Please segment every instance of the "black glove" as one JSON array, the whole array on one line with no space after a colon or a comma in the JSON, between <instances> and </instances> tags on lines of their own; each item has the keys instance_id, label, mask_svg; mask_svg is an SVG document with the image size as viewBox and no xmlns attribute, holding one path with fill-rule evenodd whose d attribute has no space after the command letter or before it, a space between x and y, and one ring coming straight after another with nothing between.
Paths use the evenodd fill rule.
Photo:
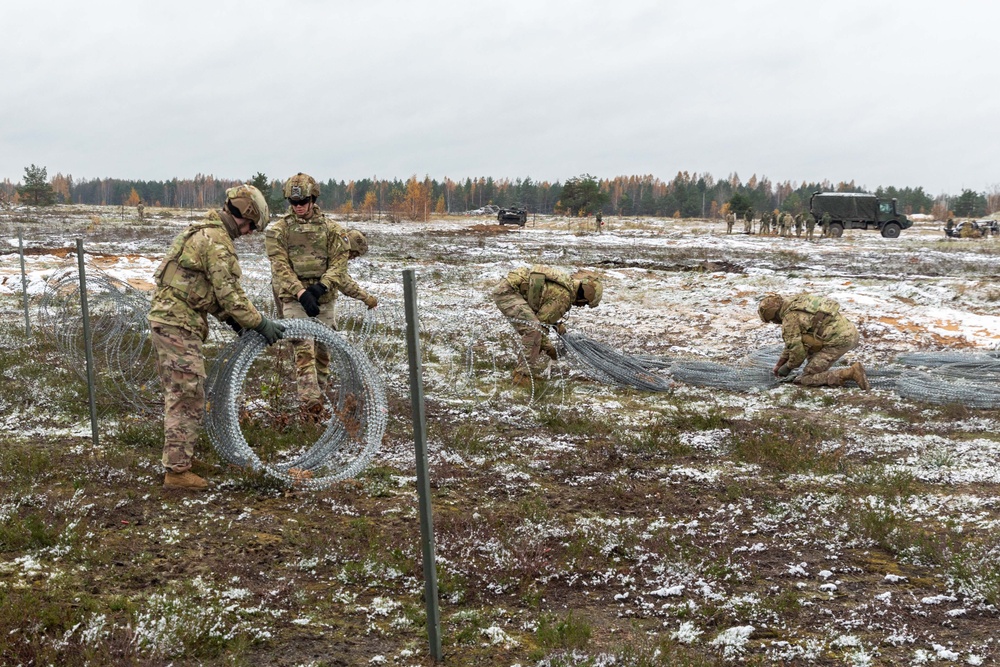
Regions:
<instances>
[{"instance_id":1,"label":"black glove","mask_svg":"<svg viewBox=\"0 0 1000 667\"><path fill-rule=\"evenodd\" d=\"M321 297L328 291L326 287L321 283L318 282L308 287L306 291L312 294L317 300Z\"/></svg>"},{"instance_id":2,"label":"black glove","mask_svg":"<svg viewBox=\"0 0 1000 667\"><path fill-rule=\"evenodd\" d=\"M283 338L283 333L285 329L284 325L280 324L265 317L262 322L253 329L266 339L267 345L271 345Z\"/></svg>"},{"instance_id":3,"label":"black glove","mask_svg":"<svg viewBox=\"0 0 1000 667\"><path fill-rule=\"evenodd\" d=\"M228 316L222 321L227 325L235 332L238 336L243 334L244 328L234 319L230 316Z\"/></svg>"},{"instance_id":4,"label":"black glove","mask_svg":"<svg viewBox=\"0 0 1000 667\"><path fill-rule=\"evenodd\" d=\"M778 368L775 372L778 376L783 377L787 377L791 373L791 369L789 368L787 364L784 364Z\"/></svg>"},{"instance_id":5,"label":"black glove","mask_svg":"<svg viewBox=\"0 0 1000 667\"><path fill-rule=\"evenodd\" d=\"M302 306L307 316L314 317L320 314L320 308L316 297L311 291L306 290L298 297L298 301Z\"/></svg>"}]
</instances>

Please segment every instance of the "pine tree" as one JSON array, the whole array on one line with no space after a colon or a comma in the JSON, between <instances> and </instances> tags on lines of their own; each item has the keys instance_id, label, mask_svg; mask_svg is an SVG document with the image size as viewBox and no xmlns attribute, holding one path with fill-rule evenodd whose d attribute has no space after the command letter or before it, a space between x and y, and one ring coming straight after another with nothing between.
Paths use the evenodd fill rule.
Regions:
<instances>
[{"instance_id":1,"label":"pine tree","mask_svg":"<svg viewBox=\"0 0 1000 667\"><path fill-rule=\"evenodd\" d=\"M24 185L17 188L21 201L36 206L49 206L55 203L55 193L47 178L47 169L33 164L25 169Z\"/></svg>"}]
</instances>

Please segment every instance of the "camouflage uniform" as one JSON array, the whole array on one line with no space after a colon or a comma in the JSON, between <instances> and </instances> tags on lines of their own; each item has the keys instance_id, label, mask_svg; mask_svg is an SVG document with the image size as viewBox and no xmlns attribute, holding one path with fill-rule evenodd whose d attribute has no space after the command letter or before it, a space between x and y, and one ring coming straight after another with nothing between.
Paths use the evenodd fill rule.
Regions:
<instances>
[{"instance_id":1,"label":"camouflage uniform","mask_svg":"<svg viewBox=\"0 0 1000 667\"><path fill-rule=\"evenodd\" d=\"M749 210L745 212L744 217L745 223L744 228L744 232L748 234L753 234L753 226L754 214L753 210Z\"/></svg>"},{"instance_id":2,"label":"camouflage uniform","mask_svg":"<svg viewBox=\"0 0 1000 667\"><path fill-rule=\"evenodd\" d=\"M830 370L831 366L846 353L858 346L859 336L856 327L841 314L839 304L828 298L810 294L800 294L784 300L778 312L785 347L779 359L778 366L785 366L791 371L807 361L805 368L795 382L807 386L842 386L845 380L851 378L849 373L845 374L846 369Z\"/></svg>"},{"instance_id":3,"label":"camouflage uniform","mask_svg":"<svg viewBox=\"0 0 1000 667\"><path fill-rule=\"evenodd\" d=\"M164 421L165 439L161 463L169 472L182 473L190 469L205 407L204 380L206 376L202 345L208 334L208 313L222 320L231 320L245 329L256 328L262 321L262 316L246 296L239 282L241 274L233 241L239 234L233 216L227 211L211 211L204 222L193 224L176 237L155 274L157 288L152 300L148 317L151 329L151 340L157 355L157 368L164 392Z\"/></svg>"},{"instance_id":4,"label":"camouflage uniform","mask_svg":"<svg viewBox=\"0 0 1000 667\"><path fill-rule=\"evenodd\" d=\"M138 219L141 223L144 219L144 204L140 201L137 206Z\"/></svg>"},{"instance_id":5,"label":"camouflage uniform","mask_svg":"<svg viewBox=\"0 0 1000 667\"><path fill-rule=\"evenodd\" d=\"M782 214L781 221L781 236L785 237L790 236L791 231L793 224L793 218L791 214L786 212L787 213Z\"/></svg>"},{"instance_id":6,"label":"camouflage uniform","mask_svg":"<svg viewBox=\"0 0 1000 667\"><path fill-rule=\"evenodd\" d=\"M806 235L808 240L812 240L814 237L814 232L816 224L816 219L812 213L806 213L804 217L805 221Z\"/></svg>"},{"instance_id":7,"label":"camouflage uniform","mask_svg":"<svg viewBox=\"0 0 1000 667\"><path fill-rule=\"evenodd\" d=\"M771 218L771 214L765 210L761 215L760 221L759 232L762 235L770 235Z\"/></svg>"},{"instance_id":8,"label":"camouflage uniform","mask_svg":"<svg viewBox=\"0 0 1000 667\"><path fill-rule=\"evenodd\" d=\"M802 233L803 225L803 215L801 213L794 215L794 223L795 233L797 237L801 237Z\"/></svg>"},{"instance_id":9,"label":"camouflage uniform","mask_svg":"<svg viewBox=\"0 0 1000 667\"><path fill-rule=\"evenodd\" d=\"M828 237L830 234L830 225L832 218L828 212L824 212L822 216L820 221L821 227L822 237Z\"/></svg>"},{"instance_id":10,"label":"camouflage uniform","mask_svg":"<svg viewBox=\"0 0 1000 667\"><path fill-rule=\"evenodd\" d=\"M291 209L284 217L269 226L265 234L265 247L271 264L272 286L281 308L281 315L286 318L304 318L308 317L297 297L302 291L317 283L321 283L327 291L317 299L320 311L315 319L336 330L335 303L339 293L365 302L371 297L348 273L350 243L345 229L322 213L314 202L305 218L298 216ZM330 352L321 344L316 344L311 340L294 341L297 390L301 403L308 408L322 403L322 387L329 379Z\"/></svg>"},{"instance_id":11,"label":"camouflage uniform","mask_svg":"<svg viewBox=\"0 0 1000 667\"><path fill-rule=\"evenodd\" d=\"M519 372L537 374L548 366L548 358L540 358L540 352L544 350L550 355L554 348L538 323L556 325L574 305L578 283L566 272L551 267L536 265L517 269L498 282L492 293L493 298L500 311L511 320L514 327L521 336L524 353L524 358L519 366Z\"/></svg>"},{"instance_id":12,"label":"camouflage uniform","mask_svg":"<svg viewBox=\"0 0 1000 667\"><path fill-rule=\"evenodd\" d=\"M727 228L726 234L732 234L733 227L735 222L735 214L731 212L725 214L726 229Z\"/></svg>"}]
</instances>

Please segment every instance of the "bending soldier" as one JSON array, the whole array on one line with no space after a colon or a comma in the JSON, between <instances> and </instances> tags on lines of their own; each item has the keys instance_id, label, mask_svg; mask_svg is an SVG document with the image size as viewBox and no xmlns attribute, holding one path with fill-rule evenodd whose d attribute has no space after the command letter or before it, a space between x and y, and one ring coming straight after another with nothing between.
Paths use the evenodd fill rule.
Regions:
<instances>
[{"instance_id":1,"label":"bending soldier","mask_svg":"<svg viewBox=\"0 0 1000 667\"><path fill-rule=\"evenodd\" d=\"M270 227L265 235L265 247L271 264L272 284L283 318L314 318L336 330L335 304L339 293L363 301L370 310L378 305L377 299L366 292L348 273L348 260L368 253L368 244L363 234L356 230L347 231L332 219L326 217L315 203L320 191L319 186L312 177L301 172L285 181L283 194L290 204L289 212ZM328 382L330 358L327 348L310 340L298 340L294 342L297 393L303 410L315 418L323 417L322 387Z\"/></svg>"},{"instance_id":2,"label":"bending soldier","mask_svg":"<svg viewBox=\"0 0 1000 667\"><path fill-rule=\"evenodd\" d=\"M281 338L284 327L262 316L247 297L240 284L241 274L233 239L266 228L270 215L264 197L255 186L243 185L226 190L227 200L221 210L211 211L205 221L193 224L176 237L154 275L157 287L151 303L149 316L152 343L157 355L157 369L164 393L164 441L162 464L165 469L164 488L204 490L208 482L190 470L205 408L205 362L201 347L208 334L207 314L211 314L238 331L252 329L264 337L269 346Z\"/></svg>"},{"instance_id":3,"label":"bending soldier","mask_svg":"<svg viewBox=\"0 0 1000 667\"><path fill-rule=\"evenodd\" d=\"M859 341L858 329L840 313L840 305L831 299L811 294L801 294L787 298L771 293L759 301L758 312L762 322L780 324L785 347L773 371L777 376L786 377L803 362L807 362L801 374L793 381L804 386L828 386L839 387L849 380L856 382L860 388L867 391L870 387L863 366L856 361L847 367L830 370L831 366L847 352L855 348Z\"/></svg>"},{"instance_id":4,"label":"bending soldier","mask_svg":"<svg viewBox=\"0 0 1000 667\"><path fill-rule=\"evenodd\" d=\"M514 373L514 381L520 384L530 383L530 376L538 376L548 367L549 358L540 358L541 351L554 360L557 356L555 348L544 331L543 325L552 325L559 329L564 327L560 321L572 307L586 305L593 308L599 304L603 291L600 278L595 272L581 271L570 275L559 269L546 266L536 265L515 270L499 281L492 293L493 299L503 314L508 317L521 337L523 348L523 358Z\"/></svg>"}]
</instances>

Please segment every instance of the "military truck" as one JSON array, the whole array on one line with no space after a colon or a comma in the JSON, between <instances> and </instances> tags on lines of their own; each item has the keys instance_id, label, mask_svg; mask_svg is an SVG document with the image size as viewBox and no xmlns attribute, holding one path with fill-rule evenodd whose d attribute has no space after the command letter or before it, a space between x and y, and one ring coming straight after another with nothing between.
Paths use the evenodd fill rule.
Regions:
<instances>
[{"instance_id":1,"label":"military truck","mask_svg":"<svg viewBox=\"0 0 1000 667\"><path fill-rule=\"evenodd\" d=\"M508 223L516 224L523 227L526 223L527 219L527 213L526 209L520 206L512 206L514 207L503 208L499 209L497 216L499 224L502 226Z\"/></svg>"},{"instance_id":2,"label":"military truck","mask_svg":"<svg viewBox=\"0 0 1000 667\"><path fill-rule=\"evenodd\" d=\"M896 207L897 199L880 199L873 194L857 193L823 192L816 191L810 198L810 211L820 224L824 213L828 213L830 217L829 235L833 237L841 237L844 229L878 229L884 238L897 238L902 230L911 227L913 223L904 215L897 212Z\"/></svg>"}]
</instances>

